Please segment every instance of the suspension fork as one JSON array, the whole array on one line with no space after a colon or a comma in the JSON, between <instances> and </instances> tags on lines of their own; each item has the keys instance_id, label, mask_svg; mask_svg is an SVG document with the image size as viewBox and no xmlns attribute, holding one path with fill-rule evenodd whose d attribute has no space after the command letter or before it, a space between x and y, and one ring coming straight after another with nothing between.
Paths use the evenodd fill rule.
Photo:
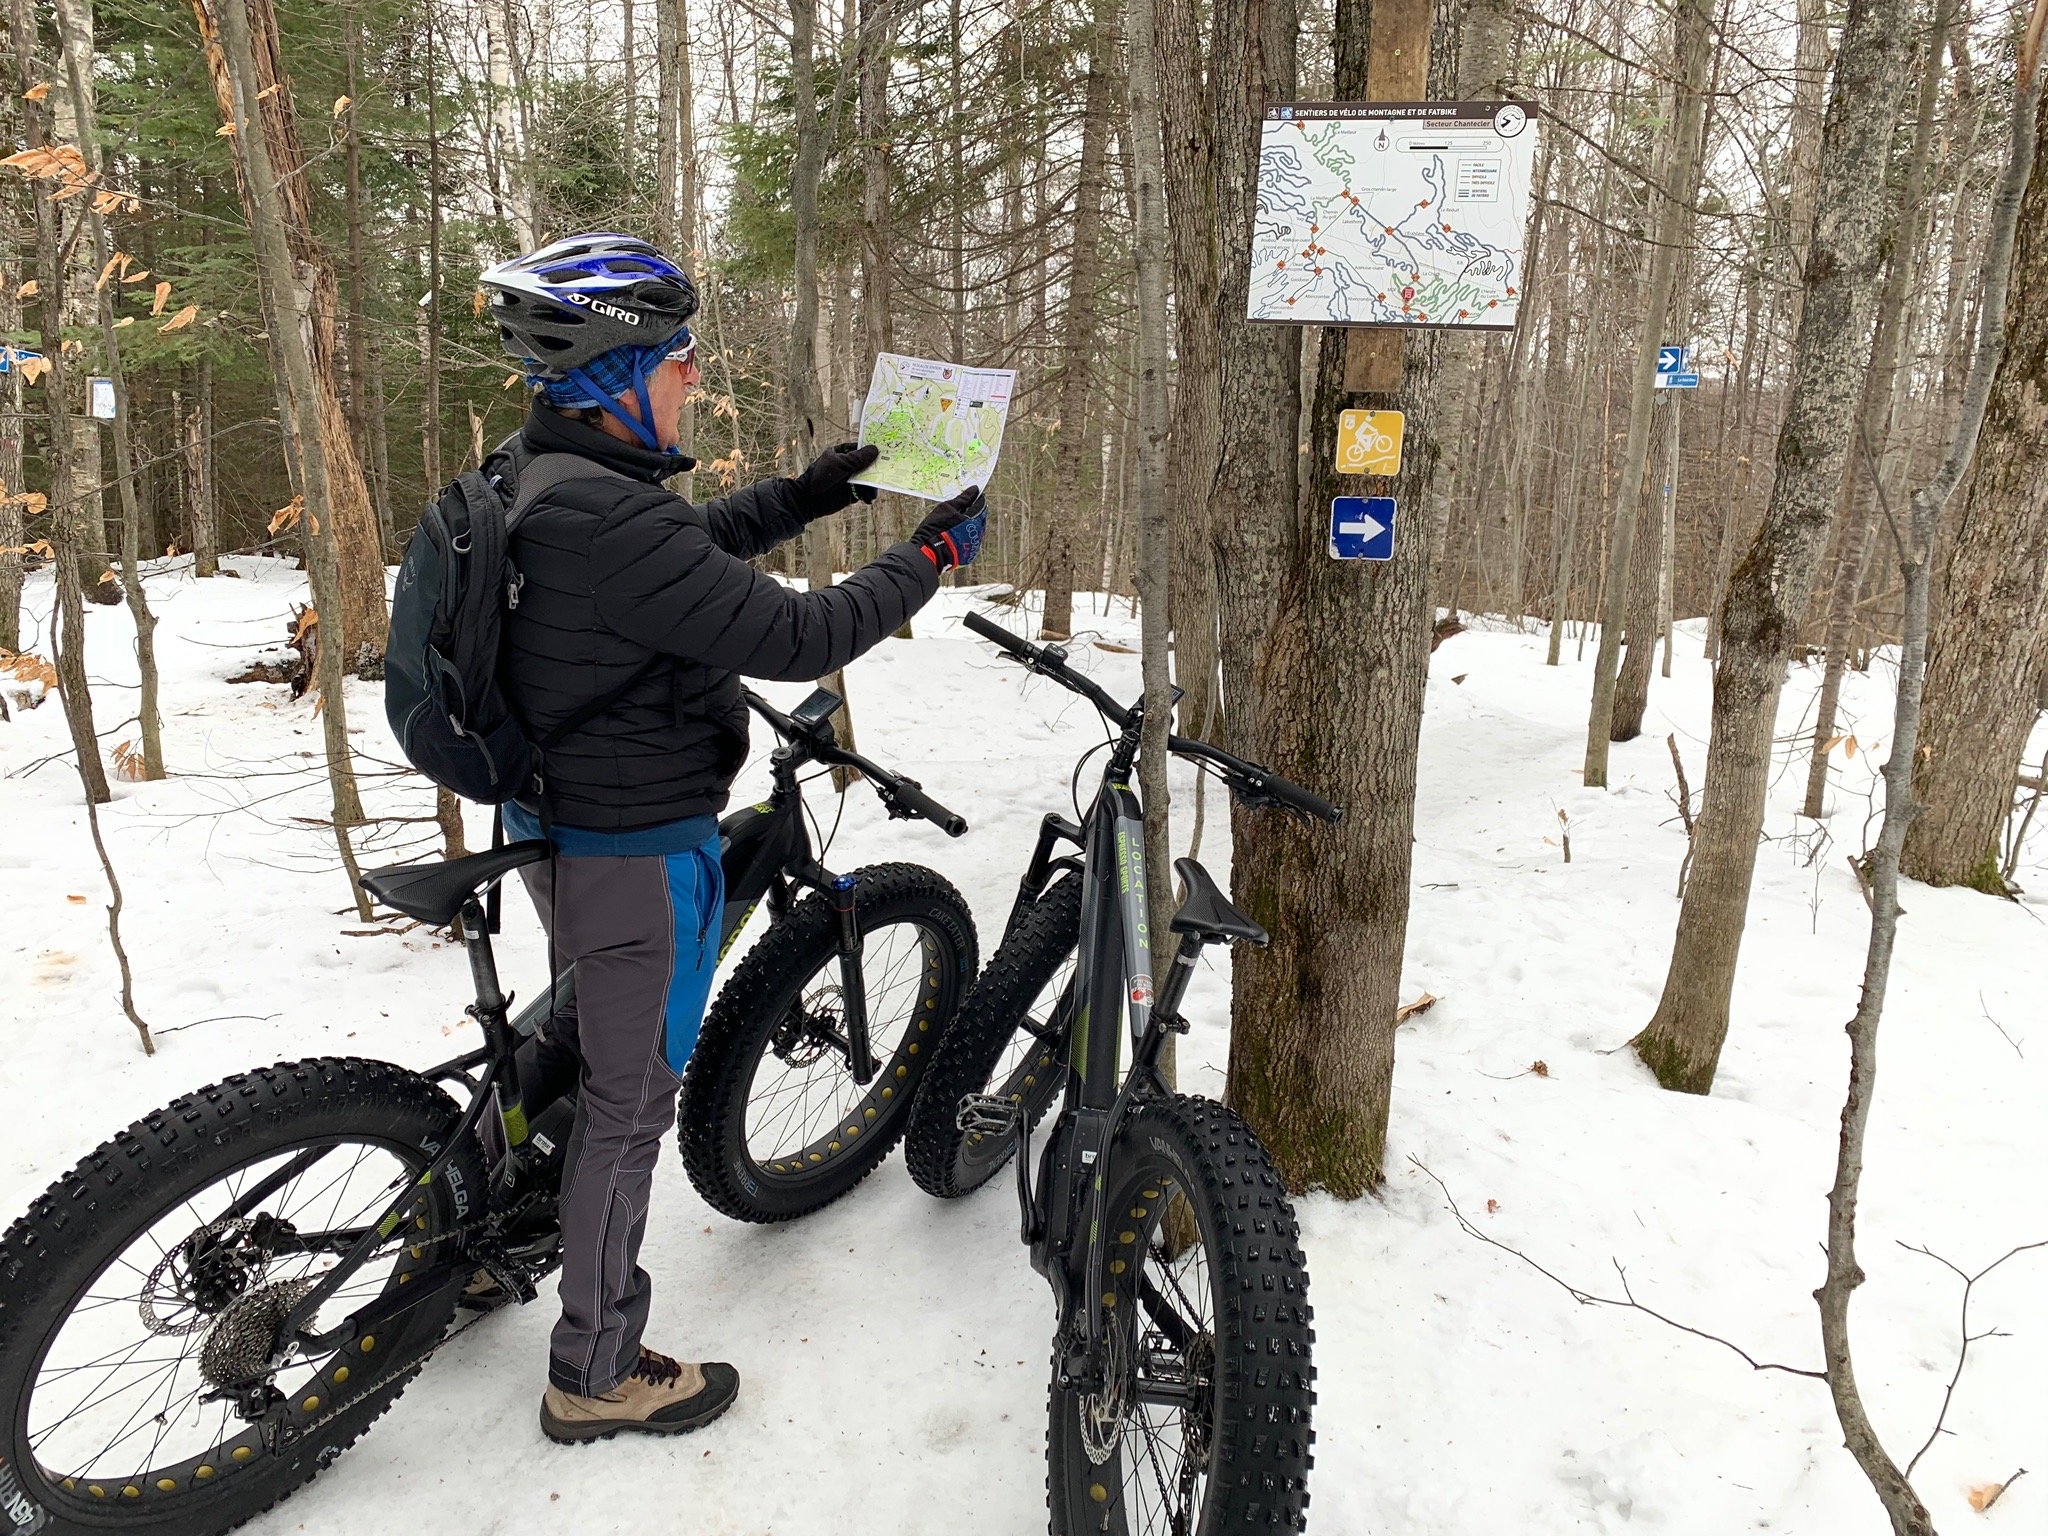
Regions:
<instances>
[{"instance_id":1,"label":"suspension fork","mask_svg":"<svg viewBox=\"0 0 2048 1536\"><path fill-rule=\"evenodd\" d=\"M849 1069L857 1085L866 1086L880 1070L870 1047L866 995L856 897L857 877L849 873L832 877L829 887L836 919L840 971L842 1016L847 1040Z\"/></svg>"}]
</instances>

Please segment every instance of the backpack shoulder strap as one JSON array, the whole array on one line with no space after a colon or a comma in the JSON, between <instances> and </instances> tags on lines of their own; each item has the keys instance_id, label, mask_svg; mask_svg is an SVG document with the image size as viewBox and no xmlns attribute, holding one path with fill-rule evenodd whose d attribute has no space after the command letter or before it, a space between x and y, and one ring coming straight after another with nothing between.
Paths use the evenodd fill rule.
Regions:
<instances>
[{"instance_id":1,"label":"backpack shoulder strap","mask_svg":"<svg viewBox=\"0 0 2048 1536\"><path fill-rule=\"evenodd\" d=\"M631 477L593 460L574 454L558 452L537 454L518 468L516 489L508 511L508 522L514 528L542 495L564 484L587 478L609 478L631 482Z\"/></svg>"}]
</instances>

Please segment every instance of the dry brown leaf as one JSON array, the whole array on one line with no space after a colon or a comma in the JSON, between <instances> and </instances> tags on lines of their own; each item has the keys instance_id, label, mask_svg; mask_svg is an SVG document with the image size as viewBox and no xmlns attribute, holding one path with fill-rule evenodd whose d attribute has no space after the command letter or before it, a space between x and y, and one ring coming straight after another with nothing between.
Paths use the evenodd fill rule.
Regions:
<instances>
[{"instance_id":1,"label":"dry brown leaf","mask_svg":"<svg viewBox=\"0 0 2048 1536\"><path fill-rule=\"evenodd\" d=\"M38 294L41 288L37 279L28 279L19 285L16 294L18 300L30 298Z\"/></svg>"},{"instance_id":2,"label":"dry brown leaf","mask_svg":"<svg viewBox=\"0 0 2048 1536\"><path fill-rule=\"evenodd\" d=\"M67 894L66 899L68 903L73 904L82 905L87 904L88 898L82 894Z\"/></svg>"},{"instance_id":3,"label":"dry brown leaf","mask_svg":"<svg viewBox=\"0 0 2048 1536\"><path fill-rule=\"evenodd\" d=\"M269 100L280 92L282 88L281 82L275 83L259 92L257 99L261 101Z\"/></svg>"},{"instance_id":4,"label":"dry brown leaf","mask_svg":"<svg viewBox=\"0 0 2048 1536\"><path fill-rule=\"evenodd\" d=\"M1493 1214L1497 1213L1500 1207L1497 1199L1489 1198L1486 1202L1486 1209L1489 1214Z\"/></svg>"},{"instance_id":5,"label":"dry brown leaf","mask_svg":"<svg viewBox=\"0 0 2048 1536\"><path fill-rule=\"evenodd\" d=\"M120 281L124 283L139 283L147 280L151 275L150 269L144 268L130 272L125 269Z\"/></svg>"},{"instance_id":6,"label":"dry brown leaf","mask_svg":"<svg viewBox=\"0 0 2048 1536\"><path fill-rule=\"evenodd\" d=\"M317 626L319 621L316 609L310 606L299 612L289 643L297 646L309 631Z\"/></svg>"},{"instance_id":7,"label":"dry brown leaf","mask_svg":"<svg viewBox=\"0 0 2048 1536\"><path fill-rule=\"evenodd\" d=\"M295 495L289 503L274 512L267 525L267 531L272 537L298 524L305 508L303 497Z\"/></svg>"},{"instance_id":8,"label":"dry brown leaf","mask_svg":"<svg viewBox=\"0 0 2048 1536\"><path fill-rule=\"evenodd\" d=\"M310 526L311 533L317 538L321 531L321 526L316 515L309 515L307 520Z\"/></svg>"},{"instance_id":9,"label":"dry brown leaf","mask_svg":"<svg viewBox=\"0 0 2048 1536\"><path fill-rule=\"evenodd\" d=\"M51 365L47 357L38 357L21 359L18 365L24 381L31 384L35 383L49 371Z\"/></svg>"},{"instance_id":10,"label":"dry brown leaf","mask_svg":"<svg viewBox=\"0 0 2048 1536\"><path fill-rule=\"evenodd\" d=\"M172 286L169 281L159 281L155 288L153 304L149 313L153 316L160 315L167 302L172 290Z\"/></svg>"},{"instance_id":11,"label":"dry brown leaf","mask_svg":"<svg viewBox=\"0 0 2048 1536\"><path fill-rule=\"evenodd\" d=\"M1550 1077L1550 1071L1545 1060L1539 1059L1534 1061L1528 1069L1531 1074L1546 1079Z\"/></svg>"},{"instance_id":12,"label":"dry brown leaf","mask_svg":"<svg viewBox=\"0 0 2048 1536\"><path fill-rule=\"evenodd\" d=\"M197 303L184 306L169 320L159 327L160 333L170 333L189 327L196 319L198 308Z\"/></svg>"},{"instance_id":13,"label":"dry brown leaf","mask_svg":"<svg viewBox=\"0 0 2048 1536\"><path fill-rule=\"evenodd\" d=\"M1440 1000L1436 995L1426 992L1412 1002L1400 1005L1397 1009L1395 1020L1397 1025L1428 1011Z\"/></svg>"},{"instance_id":14,"label":"dry brown leaf","mask_svg":"<svg viewBox=\"0 0 2048 1536\"><path fill-rule=\"evenodd\" d=\"M39 682L50 692L58 688L58 678L54 666L42 657L32 653L14 653L0 650L0 672L23 682Z\"/></svg>"},{"instance_id":15,"label":"dry brown leaf","mask_svg":"<svg viewBox=\"0 0 2048 1536\"><path fill-rule=\"evenodd\" d=\"M472 316L482 316L487 302L487 297L484 291L480 288L474 291L472 301Z\"/></svg>"},{"instance_id":16,"label":"dry brown leaf","mask_svg":"<svg viewBox=\"0 0 2048 1536\"><path fill-rule=\"evenodd\" d=\"M313 718L318 720L324 707L324 695L315 691L314 696Z\"/></svg>"},{"instance_id":17,"label":"dry brown leaf","mask_svg":"<svg viewBox=\"0 0 2048 1536\"><path fill-rule=\"evenodd\" d=\"M230 137L235 135L237 131L237 126L235 122L229 120L216 130L215 137Z\"/></svg>"},{"instance_id":18,"label":"dry brown leaf","mask_svg":"<svg viewBox=\"0 0 2048 1536\"><path fill-rule=\"evenodd\" d=\"M1137 648L1098 639L1095 643L1097 649L1116 654L1137 654Z\"/></svg>"},{"instance_id":19,"label":"dry brown leaf","mask_svg":"<svg viewBox=\"0 0 2048 1536\"><path fill-rule=\"evenodd\" d=\"M51 82L45 81L32 86L23 93L23 100L38 102L45 100L51 89Z\"/></svg>"},{"instance_id":20,"label":"dry brown leaf","mask_svg":"<svg viewBox=\"0 0 2048 1536\"><path fill-rule=\"evenodd\" d=\"M339 118L352 102L352 98L345 94L335 98L332 111L334 117Z\"/></svg>"},{"instance_id":21,"label":"dry brown leaf","mask_svg":"<svg viewBox=\"0 0 2048 1536\"><path fill-rule=\"evenodd\" d=\"M1846 759L1853 759L1858 749L1858 743L1855 735L1849 735L1843 739L1844 754Z\"/></svg>"},{"instance_id":22,"label":"dry brown leaf","mask_svg":"<svg viewBox=\"0 0 2048 1536\"><path fill-rule=\"evenodd\" d=\"M82 353L84 346L83 341L77 338L68 338L64 342L60 350L66 355Z\"/></svg>"},{"instance_id":23,"label":"dry brown leaf","mask_svg":"<svg viewBox=\"0 0 2048 1536\"><path fill-rule=\"evenodd\" d=\"M116 746L111 752L111 762L114 775L121 780L129 782L143 782L148 776L142 753L130 742L124 741Z\"/></svg>"},{"instance_id":24,"label":"dry brown leaf","mask_svg":"<svg viewBox=\"0 0 2048 1536\"><path fill-rule=\"evenodd\" d=\"M133 325L136 317L131 315L122 317L114 323L114 329L124 328Z\"/></svg>"},{"instance_id":25,"label":"dry brown leaf","mask_svg":"<svg viewBox=\"0 0 2048 1536\"><path fill-rule=\"evenodd\" d=\"M522 375L516 372L507 375L501 387L508 389L513 387L520 382Z\"/></svg>"},{"instance_id":26,"label":"dry brown leaf","mask_svg":"<svg viewBox=\"0 0 2048 1536\"><path fill-rule=\"evenodd\" d=\"M1974 1512L1985 1513L2004 1491L2005 1483L2000 1482L1974 1486L1968 1490L1967 1498Z\"/></svg>"},{"instance_id":27,"label":"dry brown leaf","mask_svg":"<svg viewBox=\"0 0 2048 1536\"><path fill-rule=\"evenodd\" d=\"M128 253L116 251L105 263L95 283L95 291L101 291L113 277L117 270L125 270L132 260Z\"/></svg>"},{"instance_id":28,"label":"dry brown leaf","mask_svg":"<svg viewBox=\"0 0 2048 1536\"><path fill-rule=\"evenodd\" d=\"M117 191L107 190L95 195L91 206L94 213L103 215L118 210L125 200L125 195Z\"/></svg>"}]
</instances>

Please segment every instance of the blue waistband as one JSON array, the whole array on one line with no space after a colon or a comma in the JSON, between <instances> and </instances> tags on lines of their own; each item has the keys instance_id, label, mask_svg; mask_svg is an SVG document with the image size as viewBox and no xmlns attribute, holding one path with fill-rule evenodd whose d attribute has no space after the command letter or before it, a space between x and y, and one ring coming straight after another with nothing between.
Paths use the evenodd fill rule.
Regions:
<instances>
[{"instance_id":1,"label":"blue waistband","mask_svg":"<svg viewBox=\"0 0 2048 1536\"><path fill-rule=\"evenodd\" d=\"M625 831L614 832L556 825L552 830L552 840L559 853L564 857L633 856L655 856L692 851L716 840L719 831L717 817L707 814ZM512 801L502 806L503 827L509 840L537 839L542 835L538 817Z\"/></svg>"}]
</instances>

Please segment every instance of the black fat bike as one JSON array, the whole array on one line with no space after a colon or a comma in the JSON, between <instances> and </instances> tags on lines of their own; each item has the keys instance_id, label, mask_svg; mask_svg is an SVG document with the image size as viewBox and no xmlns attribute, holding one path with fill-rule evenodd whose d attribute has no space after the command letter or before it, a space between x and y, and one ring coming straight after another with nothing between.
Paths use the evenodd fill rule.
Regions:
<instances>
[{"instance_id":1,"label":"black fat bike","mask_svg":"<svg viewBox=\"0 0 2048 1536\"><path fill-rule=\"evenodd\" d=\"M1032 646L975 614L965 624L1028 668L1091 701L1114 729L1100 788L1079 824L1047 815L1002 942L943 1037L913 1113L908 1155L914 1178L934 1196L965 1195L1014 1159L1023 1239L1058 1304L1050 1396L1048 1499L1053 1536L1208 1536L1227 1531L1301 1529L1305 1521L1314 1393L1306 1267L1290 1202L1254 1133L1222 1104L1168 1091L1156 1065L1166 1038L1188 1028L1179 1008L1204 945L1267 941L1265 930L1234 907L1196 860L1175 862L1186 895L1171 925L1178 942L1164 980L1154 989L1143 855L1143 809L1131 783L1140 750L1142 707L1119 705L1053 646ZM1202 742L1170 735L1169 750L1218 774L1240 802L1336 821L1341 811L1262 767ZM1062 1096L1062 1105L1032 1166L1032 1129Z\"/></svg>"},{"instance_id":2,"label":"black fat bike","mask_svg":"<svg viewBox=\"0 0 2048 1536\"><path fill-rule=\"evenodd\" d=\"M0 1239L0 1536L149 1531L197 1536L229 1530L274 1504L334 1460L386 1410L447 1335L457 1310L528 1300L561 1259L557 1197L574 1093L543 1106L521 1101L518 1050L574 992L570 974L514 1015L497 976L485 906L488 891L517 868L549 857L537 839L454 860L375 870L363 884L384 905L457 935L470 963L484 1045L423 1073L363 1058L306 1059L237 1075L144 1116L60 1177ZM922 817L957 835L965 824L915 784L835 745L828 719L840 701L822 689L787 716L749 696L779 735L771 798L722 822L729 936L764 899L776 917L711 1008L687 1088L703 1118L683 1139L692 1172L722 1208L761 1220L798 1214L852 1188L900 1137L919 1076L976 965L974 925L958 893L931 870L890 863L835 877L814 858L801 807L801 771L810 764L858 769L894 815Z\"/></svg>"}]
</instances>

